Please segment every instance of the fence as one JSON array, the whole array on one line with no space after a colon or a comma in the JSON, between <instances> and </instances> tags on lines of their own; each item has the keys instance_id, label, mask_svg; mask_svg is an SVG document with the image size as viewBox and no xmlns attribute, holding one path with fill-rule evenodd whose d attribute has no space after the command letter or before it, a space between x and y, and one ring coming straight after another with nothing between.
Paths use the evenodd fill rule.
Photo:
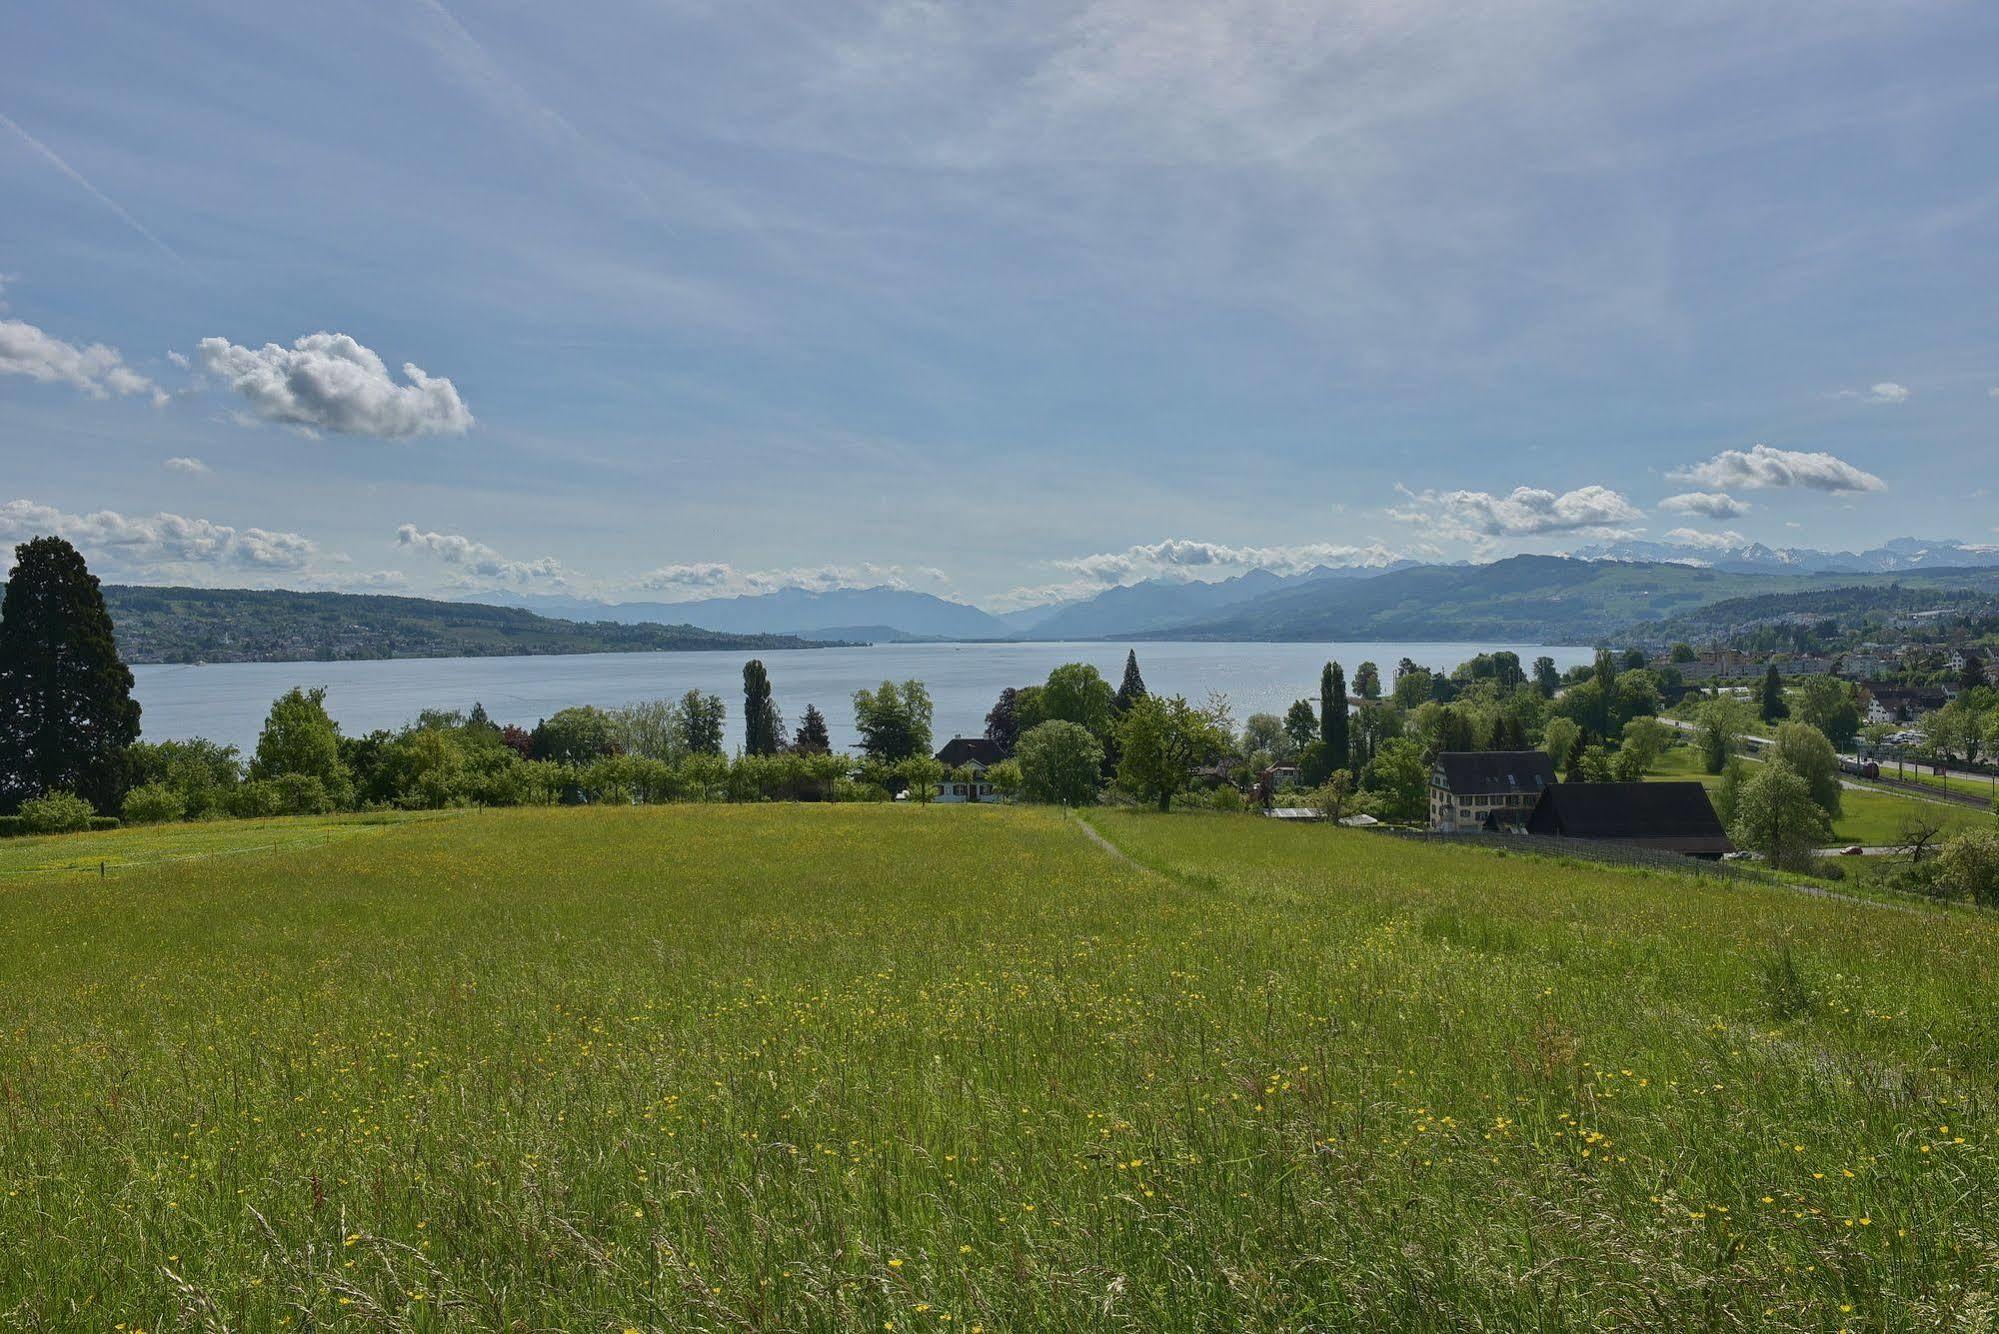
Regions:
<instances>
[{"instance_id":1,"label":"fence","mask_svg":"<svg viewBox=\"0 0 1999 1334\"><path fill-rule=\"evenodd\" d=\"M1546 856L1560 857L1706 877L1770 884L1785 883L1765 871L1733 863L1707 861L1667 851L1605 842L1540 835L1476 832L1445 833L1430 831L1390 829L1382 831L1410 841L1447 843Z\"/></svg>"}]
</instances>

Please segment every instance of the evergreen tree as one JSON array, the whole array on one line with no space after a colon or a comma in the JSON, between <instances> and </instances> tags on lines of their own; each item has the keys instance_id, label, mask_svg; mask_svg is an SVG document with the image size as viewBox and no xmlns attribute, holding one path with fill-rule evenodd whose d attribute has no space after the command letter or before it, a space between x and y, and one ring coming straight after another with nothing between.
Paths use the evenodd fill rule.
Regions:
<instances>
[{"instance_id":1,"label":"evergreen tree","mask_svg":"<svg viewBox=\"0 0 1999 1334\"><path fill-rule=\"evenodd\" d=\"M1317 739L1319 729L1317 717L1309 700L1300 699L1293 702L1287 711L1284 722L1285 731L1294 749L1301 750Z\"/></svg>"},{"instance_id":2,"label":"evergreen tree","mask_svg":"<svg viewBox=\"0 0 1999 1334\"><path fill-rule=\"evenodd\" d=\"M106 813L118 810L123 794L124 752L138 740L140 709L131 697L133 674L120 658L99 583L75 548L60 538L44 537L20 545L0 610L0 811L14 812L22 801L60 790L73 792Z\"/></svg>"},{"instance_id":3,"label":"evergreen tree","mask_svg":"<svg viewBox=\"0 0 1999 1334\"><path fill-rule=\"evenodd\" d=\"M1761 689L1759 715L1764 723L1769 724L1788 717L1789 710L1785 701L1781 675L1773 662L1768 668Z\"/></svg>"},{"instance_id":4,"label":"evergreen tree","mask_svg":"<svg viewBox=\"0 0 1999 1334\"><path fill-rule=\"evenodd\" d=\"M783 722L775 704L767 671L760 660L753 659L746 662L743 668L744 700L745 755L769 755L777 753L783 746Z\"/></svg>"},{"instance_id":5,"label":"evergreen tree","mask_svg":"<svg viewBox=\"0 0 1999 1334\"><path fill-rule=\"evenodd\" d=\"M1121 683L1114 697L1113 705L1114 713L1121 716L1139 700L1147 697L1148 692L1141 675L1134 650L1129 650Z\"/></svg>"},{"instance_id":6,"label":"evergreen tree","mask_svg":"<svg viewBox=\"0 0 1999 1334\"><path fill-rule=\"evenodd\" d=\"M797 753L809 755L830 753L830 738L825 718L815 706L807 704L793 740L793 748Z\"/></svg>"},{"instance_id":7,"label":"evergreen tree","mask_svg":"<svg viewBox=\"0 0 1999 1334\"><path fill-rule=\"evenodd\" d=\"M1342 666L1336 662L1327 664L1322 674L1321 738L1328 750L1327 758L1331 768L1337 770L1349 767L1349 743L1350 719L1345 679Z\"/></svg>"}]
</instances>

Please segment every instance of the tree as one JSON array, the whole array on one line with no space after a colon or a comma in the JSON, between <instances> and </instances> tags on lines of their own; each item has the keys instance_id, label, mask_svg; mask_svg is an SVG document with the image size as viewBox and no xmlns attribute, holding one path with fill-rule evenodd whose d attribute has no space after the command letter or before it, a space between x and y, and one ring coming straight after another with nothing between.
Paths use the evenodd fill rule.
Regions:
<instances>
[{"instance_id":1,"label":"tree","mask_svg":"<svg viewBox=\"0 0 1999 1334\"><path fill-rule=\"evenodd\" d=\"M1291 749L1282 719L1272 713L1254 713L1245 720L1240 746L1244 755L1254 755L1260 752L1268 753L1275 762L1288 757Z\"/></svg>"},{"instance_id":2,"label":"tree","mask_svg":"<svg viewBox=\"0 0 1999 1334\"><path fill-rule=\"evenodd\" d=\"M616 731L611 715L594 706L578 706L561 710L538 724L533 733L533 754L535 759L580 765L617 751ZM258 777L253 763L252 777Z\"/></svg>"},{"instance_id":3,"label":"tree","mask_svg":"<svg viewBox=\"0 0 1999 1334\"><path fill-rule=\"evenodd\" d=\"M1192 770L1228 748L1229 732L1214 706L1191 707L1181 695L1168 698L1148 697L1138 702L1120 721L1117 732L1120 757L1116 773L1120 784L1133 793L1156 802L1160 812L1169 811L1172 797L1190 784Z\"/></svg>"},{"instance_id":4,"label":"tree","mask_svg":"<svg viewBox=\"0 0 1999 1334\"><path fill-rule=\"evenodd\" d=\"M609 711L605 716L609 731L608 743L603 737L579 734L581 745L565 741L547 743L568 751L596 745L575 762L580 763L609 752L604 746L621 753L668 763L678 762L685 755L679 705L675 700L656 699L636 702ZM539 751L531 744L522 758L539 759L554 758L545 750ZM574 724L593 732L594 725L578 718ZM502 738L514 746L514 739L503 731ZM541 732L549 725L545 721L536 731Z\"/></svg>"},{"instance_id":5,"label":"tree","mask_svg":"<svg viewBox=\"0 0 1999 1334\"><path fill-rule=\"evenodd\" d=\"M1807 783L1814 799L1829 817L1837 818L1841 812L1841 779L1837 754L1822 732L1803 722L1787 722L1778 727L1771 753L1773 760L1784 763Z\"/></svg>"},{"instance_id":6,"label":"tree","mask_svg":"<svg viewBox=\"0 0 1999 1334\"><path fill-rule=\"evenodd\" d=\"M1285 732L1294 750L1300 751L1318 739L1318 721L1316 713L1309 701L1301 699L1293 702L1287 711L1284 721Z\"/></svg>"},{"instance_id":7,"label":"tree","mask_svg":"<svg viewBox=\"0 0 1999 1334\"><path fill-rule=\"evenodd\" d=\"M1576 749L1581 740L1582 730L1574 720L1565 716L1558 716L1549 719L1544 729L1542 749L1549 755L1556 769L1560 770L1566 765L1572 752Z\"/></svg>"},{"instance_id":8,"label":"tree","mask_svg":"<svg viewBox=\"0 0 1999 1334\"><path fill-rule=\"evenodd\" d=\"M1058 720L1038 724L1020 737L1014 760L1018 767L1021 797L1031 802L1077 806L1095 804L1101 779L1102 748L1095 736L1079 724Z\"/></svg>"},{"instance_id":9,"label":"tree","mask_svg":"<svg viewBox=\"0 0 1999 1334\"><path fill-rule=\"evenodd\" d=\"M1406 823L1422 820L1427 812L1430 768L1424 759L1420 745L1405 736L1385 740L1363 771L1362 784L1365 790L1375 795L1378 803L1378 813L1382 818Z\"/></svg>"},{"instance_id":10,"label":"tree","mask_svg":"<svg viewBox=\"0 0 1999 1334\"><path fill-rule=\"evenodd\" d=\"M825 718L814 705L807 704L792 742L793 751L803 755L824 755L830 753L830 737Z\"/></svg>"},{"instance_id":11,"label":"tree","mask_svg":"<svg viewBox=\"0 0 1999 1334\"><path fill-rule=\"evenodd\" d=\"M1671 647L1669 658L1670 662L1677 665L1681 665L1698 661L1698 655L1691 645L1684 642L1677 642Z\"/></svg>"},{"instance_id":12,"label":"tree","mask_svg":"<svg viewBox=\"0 0 1999 1334\"><path fill-rule=\"evenodd\" d=\"M1924 717L1920 724L1927 748L1946 761L1961 759L1968 763L1976 758L1984 739L1984 720L1977 713L1968 699L1960 697Z\"/></svg>"},{"instance_id":13,"label":"tree","mask_svg":"<svg viewBox=\"0 0 1999 1334\"><path fill-rule=\"evenodd\" d=\"M1350 718L1344 671L1339 663L1331 662L1323 669L1321 684L1321 739L1327 747L1329 762L1334 770L1349 768L1350 754Z\"/></svg>"},{"instance_id":14,"label":"tree","mask_svg":"<svg viewBox=\"0 0 1999 1334\"><path fill-rule=\"evenodd\" d=\"M1772 663L1767 669L1761 688L1759 700L1759 716L1764 724L1772 724L1789 716L1789 710L1784 698L1782 679L1776 664Z\"/></svg>"},{"instance_id":15,"label":"tree","mask_svg":"<svg viewBox=\"0 0 1999 1334\"><path fill-rule=\"evenodd\" d=\"M342 758L339 732L324 707L325 688L293 689L276 699L271 708L249 765L249 778L256 782L294 777L316 779L338 805L345 805L352 788L352 777Z\"/></svg>"},{"instance_id":16,"label":"tree","mask_svg":"<svg viewBox=\"0 0 1999 1334\"><path fill-rule=\"evenodd\" d=\"M1967 692L1981 689L1985 684L1985 665L1976 653L1969 649L1961 650L1962 662L1959 679L1960 689Z\"/></svg>"},{"instance_id":17,"label":"tree","mask_svg":"<svg viewBox=\"0 0 1999 1334\"><path fill-rule=\"evenodd\" d=\"M1102 742L1111 735L1115 694L1096 667L1086 663L1066 663L1054 668L1043 685L1016 703L1020 713L1020 726L1024 729L1052 720L1068 721L1083 726Z\"/></svg>"},{"instance_id":18,"label":"tree","mask_svg":"<svg viewBox=\"0 0 1999 1334\"><path fill-rule=\"evenodd\" d=\"M743 670L744 696L744 753L751 755L772 755L783 749L783 721L775 703L767 671L760 660L752 659L745 663Z\"/></svg>"},{"instance_id":19,"label":"tree","mask_svg":"<svg viewBox=\"0 0 1999 1334\"><path fill-rule=\"evenodd\" d=\"M61 538L43 537L16 546L16 563L0 604L0 812L15 812L24 800L60 790L70 791L106 812L119 808L125 784L124 753L139 737L140 708L132 698L133 674L120 658L99 582L75 548Z\"/></svg>"},{"instance_id":20,"label":"tree","mask_svg":"<svg viewBox=\"0 0 1999 1334\"><path fill-rule=\"evenodd\" d=\"M1937 860L1938 883L1948 896L1986 905L1999 904L1999 833L1985 830L1966 830L1955 835L1945 844Z\"/></svg>"},{"instance_id":21,"label":"tree","mask_svg":"<svg viewBox=\"0 0 1999 1334\"><path fill-rule=\"evenodd\" d=\"M1738 845L1757 851L1780 869L1803 871L1814 867L1814 849L1830 837L1830 823L1825 811L1813 797L1810 784L1781 760L1773 760L1757 766L1757 772L1742 783L1729 833Z\"/></svg>"},{"instance_id":22,"label":"tree","mask_svg":"<svg viewBox=\"0 0 1999 1334\"><path fill-rule=\"evenodd\" d=\"M1357 667L1353 682L1354 691L1364 700L1375 700L1381 697L1381 682L1379 670L1376 664L1371 661L1364 661Z\"/></svg>"},{"instance_id":23,"label":"tree","mask_svg":"<svg viewBox=\"0 0 1999 1334\"><path fill-rule=\"evenodd\" d=\"M1403 734L1402 715L1392 704L1381 700L1364 700L1355 711L1349 756L1350 767L1358 771L1371 761L1384 741Z\"/></svg>"},{"instance_id":24,"label":"tree","mask_svg":"<svg viewBox=\"0 0 1999 1334\"><path fill-rule=\"evenodd\" d=\"M1861 717L1852 684L1825 674L1803 678L1798 685L1797 718L1821 731L1837 750L1851 746L1861 727Z\"/></svg>"},{"instance_id":25,"label":"tree","mask_svg":"<svg viewBox=\"0 0 1999 1334\"><path fill-rule=\"evenodd\" d=\"M1135 650L1129 650L1121 683L1113 699L1113 711L1121 716L1138 700L1146 697L1148 692L1139 670Z\"/></svg>"},{"instance_id":26,"label":"tree","mask_svg":"<svg viewBox=\"0 0 1999 1334\"><path fill-rule=\"evenodd\" d=\"M1644 670L1647 665L1647 657L1643 650L1636 648L1626 650L1623 659L1625 670Z\"/></svg>"},{"instance_id":27,"label":"tree","mask_svg":"<svg viewBox=\"0 0 1999 1334\"><path fill-rule=\"evenodd\" d=\"M1392 700L1397 707L1406 710L1412 710L1432 698L1434 682L1431 672L1412 665L1408 672L1398 672L1392 692Z\"/></svg>"},{"instance_id":28,"label":"tree","mask_svg":"<svg viewBox=\"0 0 1999 1334\"><path fill-rule=\"evenodd\" d=\"M1712 793L1712 799L1717 815L1725 829L1733 825L1739 806L1741 791L1749 776L1749 765L1738 755L1728 755Z\"/></svg>"},{"instance_id":29,"label":"tree","mask_svg":"<svg viewBox=\"0 0 1999 1334\"><path fill-rule=\"evenodd\" d=\"M726 713L724 703L718 695L690 689L678 703L680 741L687 754L718 756L723 753L723 736Z\"/></svg>"},{"instance_id":30,"label":"tree","mask_svg":"<svg viewBox=\"0 0 1999 1334\"><path fill-rule=\"evenodd\" d=\"M1909 858L1911 864L1921 864L1941 838L1944 828L1943 822L1937 816L1921 810L1913 810L1902 818L1899 828L1899 847Z\"/></svg>"},{"instance_id":31,"label":"tree","mask_svg":"<svg viewBox=\"0 0 1999 1334\"><path fill-rule=\"evenodd\" d=\"M1619 778L1626 779L1626 770L1630 771L1627 781L1636 781L1649 771L1670 744L1673 733L1663 724L1653 717L1638 717L1627 722L1623 730L1618 759Z\"/></svg>"},{"instance_id":32,"label":"tree","mask_svg":"<svg viewBox=\"0 0 1999 1334\"><path fill-rule=\"evenodd\" d=\"M1609 752L1601 744L1587 744L1572 752L1570 767L1566 776L1566 781L1580 783L1605 783L1613 781L1615 776Z\"/></svg>"},{"instance_id":33,"label":"tree","mask_svg":"<svg viewBox=\"0 0 1999 1334\"><path fill-rule=\"evenodd\" d=\"M912 754L895 765L895 773L904 783L906 792L920 804L929 804L936 795L939 786L946 776L945 765L927 753Z\"/></svg>"},{"instance_id":34,"label":"tree","mask_svg":"<svg viewBox=\"0 0 1999 1334\"><path fill-rule=\"evenodd\" d=\"M931 749L932 701L922 681L910 679L899 686L885 679L876 691L860 690L853 695L856 729L860 736L862 750L871 758L896 763L915 754L928 754Z\"/></svg>"},{"instance_id":35,"label":"tree","mask_svg":"<svg viewBox=\"0 0 1999 1334\"><path fill-rule=\"evenodd\" d=\"M1747 720L1744 714L1745 706L1735 699L1718 697L1703 702L1697 710L1695 743L1702 759L1704 771L1710 774L1720 774L1730 757L1738 752L1742 736L1747 730Z\"/></svg>"},{"instance_id":36,"label":"tree","mask_svg":"<svg viewBox=\"0 0 1999 1334\"><path fill-rule=\"evenodd\" d=\"M1324 814L1329 821L1337 823L1352 815L1363 813L1363 808L1371 803L1368 795L1359 791L1350 770L1334 770L1325 783L1310 793L1306 799L1308 805Z\"/></svg>"},{"instance_id":37,"label":"tree","mask_svg":"<svg viewBox=\"0 0 1999 1334\"><path fill-rule=\"evenodd\" d=\"M1533 677L1535 686L1544 699L1552 699L1560 689L1561 679L1553 658L1545 655L1536 658L1533 667Z\"/></svg>"},{"instance_id":38,"label":"tree","mask_svg":"<svg viewBox=\"0 0 1999 1334\"><path fill-rule=\"evenodd\" d=\"M1002 690L996 702L985 718L985 736L999 748L1003 756L1011 756L1014 752L1020 733L1017 709L1018 692L1015 688L1009 687Z\"/></svg>"}]
</instances>

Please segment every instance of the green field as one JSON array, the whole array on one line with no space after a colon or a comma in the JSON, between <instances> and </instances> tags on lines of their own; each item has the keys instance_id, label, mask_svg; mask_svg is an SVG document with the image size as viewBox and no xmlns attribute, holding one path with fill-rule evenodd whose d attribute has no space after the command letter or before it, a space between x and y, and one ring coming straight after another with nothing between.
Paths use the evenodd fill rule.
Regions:
<instances>
[{"instance_id":1,"label":"green field","mask_svg":"<svg viewBox=\"0 0 1999 1334\"><path fill-rule=\"evenodd\" d=\"M1881 789L1863 790L1847 788L1841 791L1841 815L1833 821L1832 834L1826 845L1896 846L1903 842L1904 821L1915 815L1937 821L1946 835L1965 829L1992 827L1993 815L1971 807L1928 800ZM1697 750L1682 744L1666 750L1646 777L1653 781L1700 781L1712 788L1719 779L1702 771Z\"/></svg>"},{"instance_id":2,"label":"green field","mask_svg":"<svg viewBox=\"0 0 1999 1334\"><path fill-rule=\"evenodd\" d=\"M1999 925L1986 915L1848 903L1770 887L1592 867L1229 816L1092 815L1126 860L1055 811L861 806L708 806L484 813L133 869L7 877L0 993L0 1323L27 1329L999 1330L1318 1328L1973 1328L1999 1307L1993 1118Z\"/></svg>"}]
</instances>

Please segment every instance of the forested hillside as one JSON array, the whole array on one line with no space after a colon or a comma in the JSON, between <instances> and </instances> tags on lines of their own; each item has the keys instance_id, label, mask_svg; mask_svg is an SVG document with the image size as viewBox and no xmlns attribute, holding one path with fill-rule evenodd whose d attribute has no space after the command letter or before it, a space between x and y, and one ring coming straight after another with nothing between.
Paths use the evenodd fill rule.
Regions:
<instances>
[{"instance_id":1,"label":"forested hillside","mask_svg":"<svg viewBox=\"0 0 1999 1334\"><path fill-rule=\"evenodd\" d=\"M685 626L584 623L546 618L524 610L408 597L272 590L234 590L110 585L104 591L124 660L135 664L164 663L376 659L406 657L489 656L708 649L774 649L806 646L806 642L789 636L728 634Z\"/></svg>"}]
</instances>

